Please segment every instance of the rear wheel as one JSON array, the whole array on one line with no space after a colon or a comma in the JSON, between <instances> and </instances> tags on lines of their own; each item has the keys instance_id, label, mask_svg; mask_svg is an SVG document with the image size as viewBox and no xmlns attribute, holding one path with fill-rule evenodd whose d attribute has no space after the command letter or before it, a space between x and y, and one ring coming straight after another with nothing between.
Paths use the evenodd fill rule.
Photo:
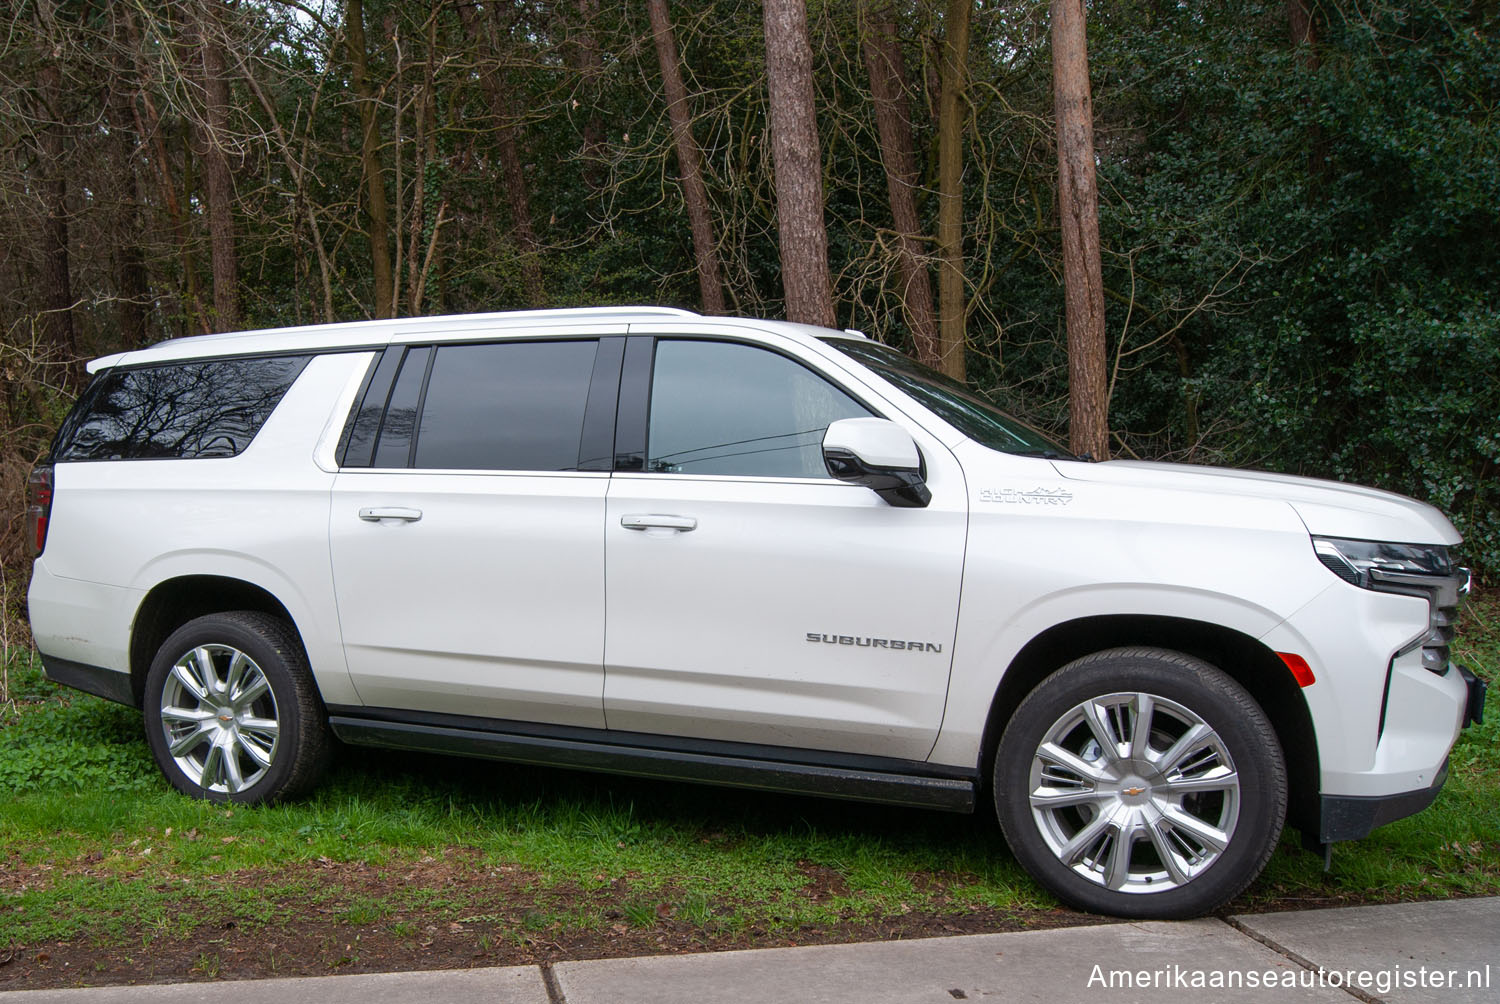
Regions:
<instances>
[{"instance_id":1,"label":"rear wheel","mask_svg":"<svg viewBox=\"0 0 1500 1004\"><path fill-rule=\"evenodd\" d=\"M296 795L312 787L326 763L329 742L324 715L299 639L286 621L260 612L240 611L207 615L184 624L160 647L147 678L144 701L147 738L157 764L174 787L188 795L213 801L251 804L268 803Z\"/></svg>"},{"instance_id":2,"label":"rear wheel","mask_svg":"<svg viewBox=\"0 0 1500 1004\"><path fill-rule=\"evenodd\" d=\"M1239 684L1217 668L1183 654L1149 648L1107 650L1076 660L1042 682L1018 707L1001 740L995 767L996 804L1002 828L1017 858L1040 881L1068 903L1087 910L1130 917L1175 918L1207 913L1237 895L1260 873L1280 837L1287 798L1286 772L1277 736L1261 708Z\"/></svg>"}]
</instances>

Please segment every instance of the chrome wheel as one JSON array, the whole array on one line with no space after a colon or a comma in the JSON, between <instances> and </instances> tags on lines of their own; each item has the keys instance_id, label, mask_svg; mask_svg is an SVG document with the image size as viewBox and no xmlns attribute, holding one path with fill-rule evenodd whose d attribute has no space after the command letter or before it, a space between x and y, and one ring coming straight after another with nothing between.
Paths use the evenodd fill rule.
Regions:
<instances>
[{"instance_id":1,"label":"chrome wheel","mask_svg":"<svg viewBox=\"0 0 1500 1004\"><path fill-rule=\"evenodd\" d=\"M1230 845L1241 813L1240 778L1224 741L1198 714L1180 703L1147 692L1116 692L1079 702L1055 720L1036 747L1030 767L1029 800L1031 816L1045 845L1062 865L1098 886L1123 893L1158 893L1188 884L1216 863Z\"/></svg>"},{"instance_id":2,"label":"chrome wheel","mask_svg":"<svg viewBox=\"0 0 1500 1004\"><path fill-rule=\"evenodd\" d=\"M160 720L167 753L189 780L205 791L235 793L255 785L274 763L281 732L276 700L265 673L247 653L225 644L203 644L190 649L171 666L160 692Z\"/></svg>"}]
</instances>

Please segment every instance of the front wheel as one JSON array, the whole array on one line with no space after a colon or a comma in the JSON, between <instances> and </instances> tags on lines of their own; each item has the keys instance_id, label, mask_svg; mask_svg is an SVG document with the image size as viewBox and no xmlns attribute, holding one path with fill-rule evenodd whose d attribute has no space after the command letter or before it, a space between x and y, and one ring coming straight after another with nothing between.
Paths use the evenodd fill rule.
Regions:
<instances>
[{"instance_id":1,"label":"front wheel","mask_svg":"<svg viewBox=\"0 0 1500 1004\"><path fill-rule=\"evenodd\" d=\"M1157 649L1131 648L1105 651L1076 660L1043 681L1018 707L1003 735L996 757L995 792L1000 824L1016 857L1038 881L1076 908L1121 916L1162 919L1196 916L1215 909L1243 890L1263 869L1280 837L1287 799L1286 769L1275 731L1255 700L1227 674L1193 657Z\"/></svg>"},{"instance_id":2,"label":"front wheel","mask_svg":"<svg viewBox=\"0 0 1500 1004\"><path fill-rule=\"evenodd\" d=\"M148 673L143 701L147 739L157 764L172 785L187 795L212 801L251 804L271 803L303 792L315 782L326 761L329 742L324 714L299 639L286 621L260 612L240 611L205 615L183 625L162 644Z\"/></svg>"}]
</instances>

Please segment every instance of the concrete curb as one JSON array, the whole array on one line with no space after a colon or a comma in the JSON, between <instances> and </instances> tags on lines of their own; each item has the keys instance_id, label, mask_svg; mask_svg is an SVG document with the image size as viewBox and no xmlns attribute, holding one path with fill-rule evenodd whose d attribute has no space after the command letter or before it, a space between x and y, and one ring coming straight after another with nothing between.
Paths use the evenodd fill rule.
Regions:
<instances>
[{"instance_id":1,"label":"concrete curb","mask_svg":"<svg viewBox=\"0 0 1500 1004\"><path fill-rule=\"evenodd\" d=\"M1495 898L1250 915L1179 922L1145 922L917 940L570 962L555 965L211 983L0 992L0 1004L276 1004L313 998L324 1004L390 1004L425 999L444 1004L762 1004L793 1001L817 1004L948 1004L954 1000L1168 1002L1285 1000L1323 1002L1500 1002L1500 897Z\"/></svg>"}]
</instances>

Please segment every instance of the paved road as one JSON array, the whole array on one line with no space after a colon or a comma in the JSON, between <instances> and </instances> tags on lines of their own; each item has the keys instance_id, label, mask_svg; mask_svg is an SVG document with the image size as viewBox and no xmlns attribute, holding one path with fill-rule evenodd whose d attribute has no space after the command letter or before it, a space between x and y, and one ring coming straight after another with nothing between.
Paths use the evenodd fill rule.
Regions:
<instances>
[{"instance_id":1,"label":"paved road","mask_svg":"<svg viewBox=\"0 0 1500 1004\"><path fill-rule=\"evenodd\" d=\"M638 1004L950 1004L957 999L1021 1002L1215 1002L1264 1001L1314 1002L1387 1001L1392 1004L1500 1002L1500 898L1252 915L1169 923L1152 922L934 939L563 963L549 969L531 967L0 993L0 1004L284 1004L307 1000L327 1004Z\"/></svg>"}]
</instances>

